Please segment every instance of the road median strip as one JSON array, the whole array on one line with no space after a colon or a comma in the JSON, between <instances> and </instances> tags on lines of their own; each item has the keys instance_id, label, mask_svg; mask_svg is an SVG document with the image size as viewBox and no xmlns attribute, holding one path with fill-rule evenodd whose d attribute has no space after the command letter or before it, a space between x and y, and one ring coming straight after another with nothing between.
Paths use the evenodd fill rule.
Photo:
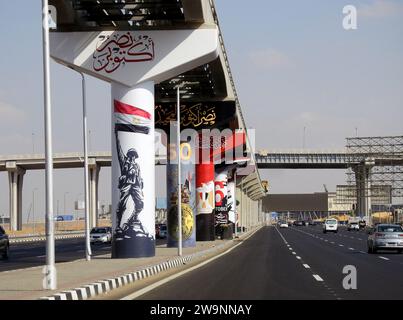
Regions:
<instances>
[{"instance_id":1,"label":"road median strip","mask_svg":"<svg viewBox=\"0 0 403 320\"><path fill-rule=\"evenodd\" d=\"M11 244L20 243L33 242L46 241L46 237L44 236L40 236L42 237L36 237L16 238L10 238L9 241ZM73 234L69 235L56 235L55 238L57 240L66 239L81 238L85 236L84 234Z\"/></svg>"}]
</instances>

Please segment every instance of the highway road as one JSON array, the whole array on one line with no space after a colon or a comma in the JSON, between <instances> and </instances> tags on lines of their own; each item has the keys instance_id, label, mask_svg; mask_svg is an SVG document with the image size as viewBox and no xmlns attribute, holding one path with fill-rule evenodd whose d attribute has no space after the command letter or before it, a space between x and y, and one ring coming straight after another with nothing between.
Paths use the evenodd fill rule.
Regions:
<instances>
[{"instance_id":1,"label":"highway road","mask_svg":"<svg viewBox=\"0 0 403 320\"><path fill-rule=\"evenodd\" d=\"M381 252L371 255L367 253L366 244L367 236L364 231L347 231L343 226L337 234L323 234L320 226L280 228L274 227L264 227L229 253L197 269L189 272L138 297L137 299L178 300L185 299L198 300L211 299L215 300L252 299L334 299L340 300L349 299L403 299L403 255L392 252ZM343 268L349 264L357 269L357 289L346 290L343 286Z\"/></svg>"},{"instance_id":2,"label":"highway road","mask_svg":"<svg viewBox=\"0 0 403 320\"><path fill-rule=\"evenodd\" d=\"M10 244L10 257L7 261L0 258L0 272L19 269L39 266L43 266L45 263L45 256L46 252L45 247L45 241L40 241L36 242L31 242ZM56 263L72 261L85 258L85 238L74 238L72 239L61 239L55 241ZM97 256L111 253L111 245L107 244L94 244L92 247L92 252L94 256ZM157 245L162 245L167 241L162 239L157 241Z\"/></svg>"},{"instance_id":3,"label":"highway road","mask_svg":"<svg viewBox=\"0 0 403 320\"><path fill-rule=\"evenodd\" d=\"M0 260L0 272L31 267L40 266L45 264L45 255L46 253L44 241L39 241L37 242L33 242L10 244L10 258L7 260ZM77 238L73 239L55 240L56 263L61 262L66 262L75 260L85 258L85 242L84 238ZM107 244L98 244L92 246L94 255L100 255L110 253L111 246Z\"/></svg>"}]
</instances>

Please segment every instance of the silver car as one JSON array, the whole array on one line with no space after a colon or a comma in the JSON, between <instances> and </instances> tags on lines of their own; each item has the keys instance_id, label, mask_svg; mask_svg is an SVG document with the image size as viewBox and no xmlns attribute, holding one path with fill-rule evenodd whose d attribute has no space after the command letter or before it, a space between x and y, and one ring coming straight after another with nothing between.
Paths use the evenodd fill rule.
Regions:
<instances>
[{"instance_id":1,"label":"silver car","mask_svg":"<svg viewBox=\"0 0 403 320\"><path fill-rule=\"evenodd\" d=\"M111 228L109 227L95 227L94 229L93 227L90 233L90 242L93 243L111 243L112 241L112 235Z\"/></svg>"},{"instance_id":2,"label":"silver car","mask_svg":"<svg viewBox=\"0 0 403 320\"><path fill-rule=\"evenodd\" d=\"M399 253L403 253L403 229L400 225L390 224L378 224L368 232L369 235L367 241L368 249L368 253L375 253L379 250L397 250Z\"/></svg>"}]
</instances>

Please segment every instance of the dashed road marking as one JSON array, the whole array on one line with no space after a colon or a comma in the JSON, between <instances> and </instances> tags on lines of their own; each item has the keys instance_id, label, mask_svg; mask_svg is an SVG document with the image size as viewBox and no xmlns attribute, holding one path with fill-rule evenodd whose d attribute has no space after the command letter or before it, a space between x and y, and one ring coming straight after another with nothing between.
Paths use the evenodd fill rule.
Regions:
<instances>
[{"instance_id":1,"label":"dashed road marking","mask_svg":"<svg viewBox=\"0 0 403 320\"><path fill-rule=\"evenodd\" d=\"M315 274L313 276L317 281L322 282L323 282L323 280L319 275Z\"/></svg>"},{"instance_id":2,"label":"dashed road marking","mask_svg":"<svg viewBox=\"0 0 403 320\"><path fill-rule=\"evenodd\" d=\"M310 269L310 266L307 264L303 264L303 265L306 269Z\"/></svg>"},{"instance_id":3,"label":"dashed road marking","mask_svg":"<svg viewBox=\"0 0 403 320\"><path fill-rule=\"evenodd\" d=\"M296 256L296 259L301 260L301 257L300 256Z\"/></svg>"},{"instance_id":4,"label":"dashed road marking","mask_svg":"<svg viewBox=\"0 0 403 320\"><path fill-rule=\"evenodd\" d=\"M378 257L384 260L389 260L391 259L381 256Z\"/></svg>"},{"instance_id":5,"label":"dashed road marking","mask_svg":"<svg viewBox=\"0 0 403 320\"><path fill-rule=\"evenodd\" d=\"M350 250L356 250L353 248L347 248Z\"/></svg>"}]
</instances>

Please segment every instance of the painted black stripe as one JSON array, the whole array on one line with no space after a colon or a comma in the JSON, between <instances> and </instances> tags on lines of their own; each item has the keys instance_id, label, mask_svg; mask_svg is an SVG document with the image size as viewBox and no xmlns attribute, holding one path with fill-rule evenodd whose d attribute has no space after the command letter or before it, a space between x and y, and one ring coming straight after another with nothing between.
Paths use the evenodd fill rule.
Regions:
<instances>
[{"instance_id":1,"label":"painted black stripe","mask_svg":"<svg viewBox=\"0 0 403 320\"><path fill-rule=\"evenodd\" d=\"M137 133L145 134L149 134L150 130L150 128L146 126L133 125L123 124L115 124L115 130L118 131L130 132Z\"/></svg>"}]
</instances>

